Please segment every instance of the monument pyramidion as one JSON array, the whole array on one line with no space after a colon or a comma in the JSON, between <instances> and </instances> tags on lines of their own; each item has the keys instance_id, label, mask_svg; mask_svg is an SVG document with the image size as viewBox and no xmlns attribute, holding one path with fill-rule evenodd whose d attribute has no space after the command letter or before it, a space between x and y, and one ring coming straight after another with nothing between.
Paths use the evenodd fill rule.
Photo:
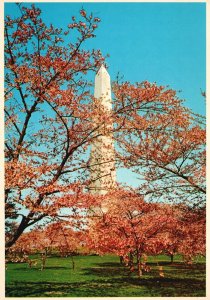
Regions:
<instances>
[{"instance_id":1,"label":"monument pyramidion","mask_svg":"<svg viewBox=\"0 0 210 300\"><path fill-rule=\"evenodd\" d=\"M113 134L113 125L111 121L112 108L111 89L110 77L104 65L102 64L95 77L95 84L94 97L96 102L97 110L94 121L97 124L99 124L99 128L97 130L96 137L93 141L91 146L90 167L90 184L89 189L92 194L104 195L115 187L116 183L115 155L114 147ZM108 118L107 122L102 122L101 117L104 113Z\"/></svg>"}]
</instances>

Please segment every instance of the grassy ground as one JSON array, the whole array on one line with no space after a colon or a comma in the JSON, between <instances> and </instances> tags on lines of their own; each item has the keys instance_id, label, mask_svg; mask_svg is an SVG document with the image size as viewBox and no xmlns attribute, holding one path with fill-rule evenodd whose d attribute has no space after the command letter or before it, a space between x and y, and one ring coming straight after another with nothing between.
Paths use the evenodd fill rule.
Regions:
<instances>
[{"instance_id":1,"label":"grassy ground","mask_svg":"<svg viewBox=\"0 0 210 300\"><path fill-rule=\"evenodd\" d=\"M190 296L192 297L205 296L205 262L201 260L192 265L187 265L182 262L179 257L175 257L175 262L171 265L168 257L164 256L160 256L156 258L151 257L148 264L152 267L150 273L145 273L140 280L135 274L129 274L127 269L120 265L119 258L109 255L101 257L97 256L77 256L74 258L75 262L75 270L72 269L71 257L64 258L54 257L46 259L46 270L40 271L40 264L34 266L30 269L26 263L9 263L7 267L6 276L6 297L105 297L112 296L119 297L168 296ZM164 277L159 276L157 261L159 266L163 266Z\"/></svg>"}]
</instances>

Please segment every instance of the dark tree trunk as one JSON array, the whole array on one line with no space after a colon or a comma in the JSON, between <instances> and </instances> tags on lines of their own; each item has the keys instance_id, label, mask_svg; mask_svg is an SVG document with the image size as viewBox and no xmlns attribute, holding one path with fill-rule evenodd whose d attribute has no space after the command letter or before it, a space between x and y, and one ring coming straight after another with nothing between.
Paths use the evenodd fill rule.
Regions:
<instances>
[{"instance_id":1,"label":"dark tree trunk","mask_svg":"<svg viewBox=\"0 0 210 300\"><path fill-rule=\"evenodd\" d=\"M123 256L119 256L120 260L120 264L123 265Z\"/></svg>"},{"instance_id":2,"label":"dark tree trunk","mask_svg":"<svg viewBox=\"0 0 210 300\"><path fill-rule=\"evenodd\" d=\"M142 277L143 273L142 274L141 261L141 256L139 252L137 250L137 262L138 276L141 277Z\"/></svg>"},{"instance_id":3,"label":"dark tree trunk","mask_svg":"<svg viewBox=\"0 0 210 300\"><path fill-rule=\"evenodd\" d=\"M14 234L11 238L10 240L5 243L6 253L7 253L10 247L15 244L15 243L27 227L28 223L27 217L26 219L24 216L19 226Z\"/></svg>"}]
</instances>

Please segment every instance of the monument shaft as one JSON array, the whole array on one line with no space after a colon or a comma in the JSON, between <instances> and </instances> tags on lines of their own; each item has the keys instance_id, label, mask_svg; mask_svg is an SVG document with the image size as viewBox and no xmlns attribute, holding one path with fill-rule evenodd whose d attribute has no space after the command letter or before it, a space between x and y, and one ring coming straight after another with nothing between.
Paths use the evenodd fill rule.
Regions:
<instances>
[{"instance_id":1,"label":"monument shaft","mask_svg":"<svg viewBox=\"0 0 210 300\"><path fill-rule=\"evenodd\" d=\"M99 124L99 128L96 134L97 136L92 143L90 163L91 172L90 176L91 182L90 187L90 191L95 194L105 194L111 189L115 186L116 179L115 160L114 146L113 135L113 126L109 121L105 124L98 122L99 118L97 117L97 113L101 112L107 115L107 116L111 115L112 110L111 89L110 77L107 71L103 65L102 65L95 77L95 87L94 96L98 104L98 110L95 117L95 122Z\"/></svg>"}]
</instances>

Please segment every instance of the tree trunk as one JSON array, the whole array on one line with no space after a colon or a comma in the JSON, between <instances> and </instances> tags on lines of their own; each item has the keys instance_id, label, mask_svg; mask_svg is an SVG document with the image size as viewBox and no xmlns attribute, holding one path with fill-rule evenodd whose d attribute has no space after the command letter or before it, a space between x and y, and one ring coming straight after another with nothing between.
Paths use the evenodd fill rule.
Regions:
<instances>
[{"instance_id":1,"label":"tree trunk","mask_svg":"<svg viewBox=\"0 0 210 300\"><path fill-rule=\"evenodd\" d=\"M140 277L142 277L143 273L142 275L141 262L141 254L140 256L139 252L137 252L137 261L138 275Z\"/></svg>"},{"instance_id":2,"label":"tree trunk","mask_svg":"<svg viewBox=\"0 0 210 300\"><path fill-rule=\"evenodd\" d=\"M7 253L10 247L15 244L15 243L24 231L26 228L28 224L27 219L24 217L21 222L19 226L14 234L10 240L5 243L6 253Z\"/></svg>"},{"instance_id":3,"label":"tree trunk","mask_svg":"<svg viewBox=\"0 0 210 300\"><path fill-rule=\"evenodd\" d=\"M123 256L119 256L120 260L120 265L123 265Z\"/></svg>"},{"instance_id":4,"label":"tree trunk","mask_svg":"<svg viewBox=\"0 0 210 300\"><path fill-rule=\"evenodd\" d=\"M132 267L133 265L133 252L130 252L129 255L129 266Z\"/></svg>"},{"instance_id":5,"label":"tree trunk","mask_svg":"<svg viewBox=\"0 0 210 300\"><path fill-rule=\"evenodd\" d=\"M41 270L42 272L45 268L46 264L46 257L47 259L46 250L44 254L43 252L41 255Z\"/></svg>"}]
</instances>

